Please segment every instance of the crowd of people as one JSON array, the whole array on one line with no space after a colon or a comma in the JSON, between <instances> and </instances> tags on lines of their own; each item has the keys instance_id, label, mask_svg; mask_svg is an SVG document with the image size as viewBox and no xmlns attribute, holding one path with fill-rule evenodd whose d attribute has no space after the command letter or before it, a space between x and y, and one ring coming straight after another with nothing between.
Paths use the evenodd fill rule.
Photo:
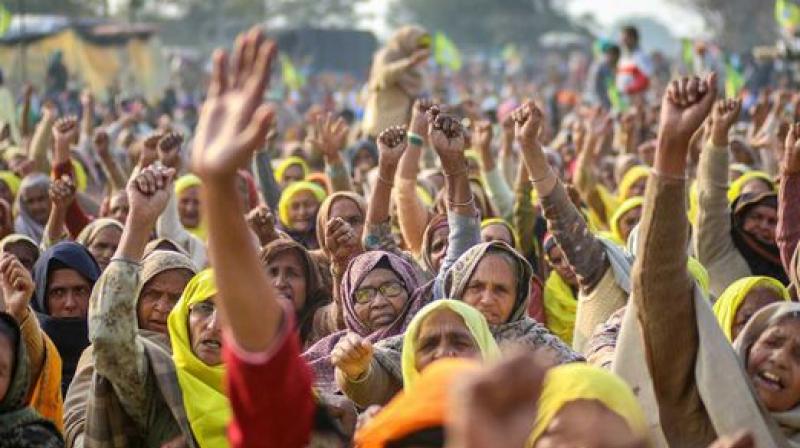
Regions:
<instances>
[{"instance_id":1,"label":"crowd of people","mask_svg":"<svg viewBox=\"0 0 800 448\"><path fill-rule=\"evenodd\" d=\"M140 101L122 108L96 102L91 94L67 97L51 86L39 108L32 88L22 91L17 113L4 113L0 136L0 448L9 447L547 447L796 447L800 440L800 96L788 90L756 92L750 108L740 98L726 98L714 71L656 83L652 61L640 50L636 28L625 28L620 46L605 46L582 95L554 104L554 96L516 78L503 85L476 84L473 95L452 103L437 97L426 67L433 43L426 29L405 25L375 55L357 117L333 101L287 112L288 105L265 101L277 49L257 28L239 35L230 53L216 51L202 105L196 112L171 100L153 106ZM298 126L286 117L304 112ZM486 101L492 89L503 101Z\"/></svg>"}]
</instances>

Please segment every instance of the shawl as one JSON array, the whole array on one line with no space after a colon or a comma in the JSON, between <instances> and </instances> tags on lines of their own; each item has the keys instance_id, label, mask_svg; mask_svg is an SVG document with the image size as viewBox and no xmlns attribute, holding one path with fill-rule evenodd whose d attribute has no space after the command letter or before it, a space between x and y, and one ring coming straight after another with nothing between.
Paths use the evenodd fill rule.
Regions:
<instances>
[{"instance_id":1,"label":"shawl","mask_svg":"<svg viewBox=\"0 0 800 448\"><path fill-rule=\"evenodd\" d=\"M762 171L755 170L744 173L730 184L727 193L728 202L732 203L741 196L743 188L749 183L756 180L761 181L767 185L769 190L776 193L778 192L772 177L768 174Z\"/></svg>"},{"instance_id":2,"label":"shawl","mask_svg":"<svg viewBox=\"0 0 800 448\"><path fill-rule=\"evenodd\" d=\"M46 335L41 335L45 345L44 356L44 363L38 378L33 386L32 394L29 400L29 405L37 411L41 416L55 424L59 431L63 431L63 416L64 408L63 404L61 383L62 361L57 349L53 343Z\"/></svg>"},{"instance_id":3,"label":"shawl","mask_svg":"<svg viewBox=\"0 0 800 448\"><path fill-rule=\"evenodd\" d=\"M762 333L785 318L791 316L796 319L800 314L800 305L796 302L781 302L768 305L754 315L734 342L733 347L742 365L746 366L750 350ZM765 425L773 429L773 441L779 445L787 445L795 448L800 446L800 403L790 410L782 412L770 412L761 407L761 418L765 421ZM776 423L779 429L774 428Z\"/></svg>"},{"instance_id":4,"label":"shawl","mask_svg":"<svg viewBox=\"0 0 800 448\"><path fill-rule=\"evenodd\" d=\"M35 291L32 307L36 311L38 320L42 329L55 345L62 360L62 390L65 394L74 373L81 354L89 344L87 322L86 317L76 318L60 318L52 317L47 307L47 288L52 268L51 263L56 262L76 271L93 286L100 274L98 265L86 248L74 242L60 242L50 248L41 255L34 266L33 278L35 283Z\"/></svg>"},{"instance_id":5,"label":"shawl","mask_svg":"<svg viewBox=\"0 0 800 448\"><path fill-rule=\"evenodd\" d=\"M0 337L11 338L15 350L10 381L5 395L0 402L0 448L56 447L63 446L63 441L57 428L53 423L43 418L32 408L26 405L26 400L29 384L29 375L24 342L22 340L21 330L13 317L5 313L0 312L0 325L10 328L14 334L13 338L3 332Z\"/></svg>"},{"instance_id":6,"label":"shawl","mask_svg":"<svg viewBox=\"0 0 800 448\"><path fill-rule=\"evenodd\" d=\"M488 227L492 225L501 225L505 227L508 231L511 236L512 241L510 244L513 248L518 249L518 243L520 240L519 236L515 227L509 223L505 219L496 217L494 218L487 218L481 221L480 229L483 230Z\"/></svg>"},{"instance_id":7,"label":"shawl","mask_svg":"<svg viewBox=\"0 0 800 448\"><path fill-rule=\"evenodd\" d=\"M21 185L22 180L12 171L0 171L0 181L4 182L12 193L12 197L16 197Z\"/></svg>"},{"instance_id":8,"label":"shawl","mask_svg":"<svg viewBox=\"0 0 800 448\"><path fill-rule=\"evenodd\" d=\"M726 337L729 341L733 340L732 334L736 315L738 311L748 294L753 290L759 288L767 288L775 292L785 301L790 300L789 293L787 289L779 282L773 278L760 276L753 276L740 279L733 283L722 293L713 306L713 311Z\"/></svg>"},{"instance_id":9,"label":"shawl","mask_svg":"<svg viewBox=\"0 0 800 448\"><path fill-rule=\"evenodd\" d=\"M430 303L420 310L411 322L403 338L401 366L403 377L404 390L409 391L415 388L421 374L416 368L416 358L418 338L422 324L427 318L435 313L447 310L454 312L462 318L478 347L483 361L492 361L500 357L500 351L492 335L486 320L479 311L459 300L441 299Z\"/></svg>"},{"instance_id":10,"label":"shawl","mask_svg":"<svg viewBox=\"0 0 800 448\"><path fill-rule=\"evenodd\" d=\"M21 242L28 243L35 250L38 259L41 251L38 244L31 238L29 236L17 233L15 233L0 239L0 252L5 252L8 245Z\"/></svg>"},{"instance_id":11,"label":"shawl","mask_svg":"<svg viewBox=\"0 0 800 448\"><path fill-rule=\"evenodd\" d=\"M44 228L44 224L36 222L23 201L22 197L26 191L32 188L44 187L49 188L51 181L47 175L40 173L35 173L27 176L21 182L16 200L15 206L18 212L18 216L15 220L15 232L28 236L38 243L42 238Z\"/></svg>"},{"instance_id":12,"label":"shawl","mask_svg":"<svg viewBox=\"0 0 800 448\"><path fill-rule=\"evenodd\" d=\"M144 257L146 257L150 254L156 251L170 251L182 254L190 258L190 254L179 244L172 240L168 238L157 238L147 243L145 247L144 253Z\"/></svg>"},{"instance_id":13,"label":"shawl","mask_svg":"<svg viewBox=\"0 0 800 448\"><path fill-rule=\"evenodd\" d=\"M346 199L352 201L362 213L362 217L365 221L366 217L367 204L364 199L359 195L351 192L337 192L332 194L323 200L318 210L316 221L316 234L319 247L326 255L330 255L325 244L325 240L327 223L331 218L331 211L337 201Z\"/></svg>"},{"instance_id":14,"label":"shawl","mask_svg":"<svg viewBox=\"0 0 800 448\"><path fill-rule=\"evenodd\" d=\"M175 195L179 198L182 193L188 189L194 187L202 187L202 180L197 176L193 174L186 174L175 180L174 189ZM202 216L201 216L199 225L194 228L186 228L187 231L202 241L207 241L207 230L204 222Z\"/></svg>"},{"instance_id":15,"label":"shawl","mask_svg":"<svg viewBox=\"0 0 800 448\"><path fill-rule=\"evenodd\" d=\"M121 233L123 230L123 225L115 219L107 218L99 218L94 220L81 230L75 241L76 242L88 248L99 233L101 231L106 228L111 227L118 229Z\"/></svg>"},{"instance_id":16,"label":"shawl","mask_svg":"<svg viewBox=\"0 0 800 448\"><path fill-rule=\"evenodd\" d=\"M640 437L647 436L647 427L643 411L630 387L618 376L601 368L581 363L572 363L554 367L548 371L543 382L542 392L538 402L538 411L535 426L527 445L531 448L545 431L561 409L569 403L580 400L597 400L608 409L624 419L633 433Z\"/></svg>"},{"instance_id":17,"label":"shawl","mask_svg":"<svg viewBox=\"0 0 800 448\"><path fill-rule=\"evenodd\" d=\"M544 309L547 323L546 326L551 332L568 344L572 345L578 302L571 288L556 271L551 271L545 283L544 290Z\"/></svg>"},{"instance_id":18,"label":"shawl","mask_svg":"<svg viewBox=\"0 0 800 448\"><path fill-rule=\"evenodd\" d=\"M419 308L415 304L423 297L419 293L419 281L415 269L404 259L389 252L371 251L362 254L351 260L343 276L340 288L340 295L344 314L345 330L336 332L321 339L307 350L302 356L314 372L316 388L325 391L338 391L334 376L334 368L330 360L330 354L340 339L350 332L356 333L373 343L389 337L401 335L405 329L411 311ZM404 285L409 298L404 307L400 312L394 322L379 330L371 332L367 325L360 321L356 315L353 295L366 276L374 269L383 265L394 272Z\"/></svg>"},{"instance_id":19,"label":"shawl","mask_svg":"<svg viewBox=\"0 0 800 448\"><path fill-rule=\"evenodd\" d=\"M760 276L766 276L774 278L786 285L789 281L780 259L780 253L777 244L765 244L757 240L743 229L745 217L751 209L759 205L764 205L777 209L777 194L770 192L766 192L755 195L749 194L741 195L732 205L731 222L731 236L735 246L747 263L753 275Z\"/></svg>"},{"instance_id":20,"label":"shawl","mask_svg":"<svg viewBox=\"0 0 800 448\"><path fill-rule=\"evenodd\" d=\"M637 197L628 198L618 206L611 217L609 224L612 239L617 243L621 245L625 244L627 240L622 234L620 227L620 219L628 212L642 206L644 202L644 198L640 196L635 196Z\"/></svg>"},{"instance_id":21,"label":"shawl","mask_svg":"<svg viewBox=\"0 0 800 448\"><path fill-rule=\"evenodd\" d=\"M629 168L620 181L618 187L618 198L621 202L629 198L630 192L630 188L638 181L649 176L650 168L641 165L637 165Z\"/></svg>"},{"instance_id":22,"label":"shawl","mask_svg":"<svg viewBox=\"0 0 800 448\"><path fill-rule=\"evenodd\" d=\"M173 359L189 424L199 444L204 447L227 447L228 443L225 430L231 414L230 406L223 387L225 368L224 364L213 366L207 365L194 354L191 347L188 325L190 306L208 299L216 295L217 291L213 270L206 269L193 277L187 285L181 297L169 315L168 326Z\"/></svg>"},{"instance_id":23,"label":"shawl","mask_svg":"<svg viewBox=\"0 0 800 448\"><path fill-rule=\"evenodd\" d=\"M297 165L301 167L303 174L303 178L307 178L309 171L309 167L306 161L300 157L294 156L289 156L282 160L275 169L275 178L279 184L283 184L284 180L283 178L286 171L289 167Z\"/></svg>"},{"instance_id":24,"label":"shawl","mask_svg":"<svg viewBox=\"0 0 800 448\"><path fill-rule=\"evenodd\" d=\"M288 230L292 230L292 224L289 215L289 210L293 199L296 194L305 191L311 192L316 198L319 203L325 200L326 196L325 192L320 186L315 183L307 181L299 181L291 184L284 189L280 197L278 207L278 213L281 224Z\"/></svg>"},{"instance_id":25,"label":"shawl","mask_svg":"<svg viewBox=\"0 0 800 448\"><path fill-rule=\"evenodd\" d=\"M448 410L449 394L454 383L465 376L479 371L479 364L472 360L453 358L446 358L435 361L419 376L414 388L399 392L375 417L358 430L355 436L355 446L362 448L383 448L395 441L401 440L412 434L429 429L445 426Z\"/></svg>"},{"instance_id":26,"label":"shawl","mask_svg":"<svg viewBox=\"0 0 800 448\"><path fill-rule=\"evenodd\" d=\"M368 88L373 91L385 89L389 87L382 84L380 75L387 66L396 61L410 57L419 47L420 40L429 34L419 26L407 25L398 29L390 38L386 46L375 54L370 74ZM410 97L418 97L423 91L423 76L421 71L417 66L406 68L396 81L397 85Z\"/></svg>"}]
</instances>

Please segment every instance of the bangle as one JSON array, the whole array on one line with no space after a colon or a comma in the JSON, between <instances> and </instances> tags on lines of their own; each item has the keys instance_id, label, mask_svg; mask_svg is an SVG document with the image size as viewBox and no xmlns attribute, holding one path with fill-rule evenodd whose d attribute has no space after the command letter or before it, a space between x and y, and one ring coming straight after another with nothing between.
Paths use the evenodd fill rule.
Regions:
<instances>
[{"instance_id":1,"label":"bangle","mask_svg":"<svg viewBox=\"0 0 800 448\"><path fill-rule=\"evenodd\" d=\"M474 205L474 195L471 195L469 200L466 202L462 203L458 203L448 200L448 204L451 208L454 207L465 207L470 205Z\"/></svg>"},{"instance_id":2,"label":"bangle","mask_svg":"<svg viewBox=\"0 0 800 448\"><path fill-rule=\"evenodd\" d=\"M379 174L378 174L377 178L378 182L380 182L390 187L393 187L393 182L386 179Z\"/></svg>"},{"instance_id":3,"label":"bangle","mask_svg":"<svg viewBox=\"0 0 800 448\"><path fill-rule=\"evenodd\" d=\"M552 170L548 170L547 174L539 178L531 179L531 182L535 184L545 180L549 178L553 175L553 171Z\"/></svg>"},{"instance_id":4,"label":"bangle","mask_svg":"<svg viewBox=\"0 0 800 448\"><path fill-rule=\"evenodd\" d=\"M407 134L408 142L413 145L417 146L421 146L424 144L424 140L420 135L410 131L408 131Z\"/></svg>"}]
</instances>

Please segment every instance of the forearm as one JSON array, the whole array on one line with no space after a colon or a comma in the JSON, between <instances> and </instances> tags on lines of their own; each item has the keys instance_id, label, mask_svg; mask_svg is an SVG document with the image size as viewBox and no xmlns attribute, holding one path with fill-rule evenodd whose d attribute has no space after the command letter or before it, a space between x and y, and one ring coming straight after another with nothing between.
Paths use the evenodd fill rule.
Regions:
<instances>
[{"instance_id":1,"label":"forearm","mask_svg":"<svg viewBox=\"0 0 800 448\"><path fill-rule=\"evenodd\" d=\"M281 194L281 189L274 176L268 151L260 151L255 154L254 161L254 167L253 171L255 174L263 195L264 199L272 211L277 210Z\"/></svg>"},{"instance_id":2,"label":"forearm","mask_svg":"<svg viewBox=\"0 0 800 448\"><path fill-rule=\"evenodd\" d=\"M727 197L728 183L727 179L728 163L728 152L726 147L716 147L708 143L700 156L697 175L698 195L698 210L695 240L695 250L700 262L704 264L712 261L734 245L730 236L730 215Z\"/></svg>"},{"instance_id":3,"label":"forearm","mask_svg":"<svg viewBox=\"0 0 800 448\"><path fill-rule=\"evenodd\" d=\"M42 118L36 128L29 147L28 157L33 160L37 171L45 173L49 172L49 164L47 154L47 149L50 144L51 136L51 132L50 131L54 121L48 119Z\"/></svg>"},{"instance_id":4,"label":"forearm","mask_svg":"<svg viewBox=\"0 0 800 448\"><path fill-rule=\"evenodd\" d=\"M489 198L496 207L503 218L508 219L511 215L513 211L514 195L505 179L497 166L490 171L484 171L483 176Z\"/></svg>"},{"instance_id":5,"label":"forearm","mask_svg":"<svg viewBox=\"0 0 800 448\"><path fill-rule=\"evenodd\" d=\"M391 194L393 186L393 181L397 168L396 164L383 160L379 163L378 172L378 179L373 188L368 208L366 220L366 226L379 225L389 220L389 215L391 200Z\"/></svg>"},{"instance_id":6,"label":"forearm","mask_svg":"<svg viewBox=\"0 0 800 448\"><path fill-rule=\"evenodd\" d=\"M113 156L109 153L105 153L98 158L111 187L111 192L112 194L118 191L125 189L126 181L125 176Z\"/></svg>"},{"instance_id":7,"label":"forearm","mask_svg":"<svg viewBox=\"0 0 800 448\"><path fill-rule=\"evenodd\" d=\"M30 116L31 100L31 96L27 94L24 98L21 109L20 126L21 133L23 138L25 138L29 136L31 132ZM22 144L22 142L17 142L18 144Z\"/></svg>"},{"instance_id":8,"label":"forearm","mask_svg":"<svg viewBox=\"0 0 800 448\"><path fill-rule=\"evenodd\" d=\"M272 346L283 317L283 311L260 263L257 251L250 239L250 233L239 203L229 199L237 196L236 176L232 176L228 179L208 180L203 190L204 218L208 224L209 244L211 265L215 267L215 277L219 292L220 309L223 315L223 321L228 325L235 340L243 349L253 352L265 351Z\"/></svg>"},{"instance_id":9,"label":"forearm","mask_svg":"<svg viewBox=\"0 0 800 448\"><path fill-rule=\"evenodd\" d=\"M356 381L347 378L345 374L338 368L335 369L335 377L337 384L342 392L360 408L366 408L372 405L383 405L387 403L398 390L402 389L402 385L398 384L386 370L373 358L368 371L360 378Z\"/></svg>"},{"instance_id":10,"label":"forearm","mask_svg":"<svg viewBox=\"0 0 800 448\"><path fill-rule=\"evenodd\" d=\"M776 240L779 248L782 263L787 273L791 270L790 264L800 238L800 173L784 173L781 178L779 195L778 216L778 222L776 232Z\"/></svg>"},{"instance_id":11,"label":"forearm","mask_svg":"<svg viewBox=\"0 0 800 448\"><path fill-rule=\"evenodd\" d=\"M428 222L428 212L418 196L416 189L417 185L415 179L405 178L400 175L395 178L396 185L395 194L395 198L397 206L397 216L400 229L404 239L410 251L416 257L420 256L424 233Z\"/></svg>"},{"instance_id":12,"label":"forearm","mask_svg":"<svg viewBox=\"0 0 800 448\"><path fill-rule=\"evenodd\" d=\"M341 158L340 157L329 161L326 157L325 172L329 178L333 192L348 191L354 191L350 179L350 175Z\"/></svg>"},{"instance_id":13,"label":"forearm","mask_svg":"<svg viewBox=\"0 0 800 448\"><path fill-rule=\"evenodd\" d=\"M51 246L69 237L65 227L66 217L67 210L57 206L53 205L47 222L45 226L43 239L46 246Z\"/></svg>"},{"instance_id":14,"label":"forearm","mask_svg":"<svg viewBox=\"0 0 800 448\"><path fill-rule=\"evenodd\" d=\"M36 384L44 366L46 350L45 343L37 319L29 307L26 306L21 313L15 313L15 319L20 324L21 335L25 345L28 365L29 367L29 377L31 380L31 384Z\"/></svg>"},{"instance_id":15,"label":"forearm","mask_svg":"<svg viewBox=\"0 0 800 448\"><path fill-rule=\"evenodd\" d=\"M467 216L450 211L448 213L448 222L450 231L448 237L448 247L435 281L434 288L434 299L444 298L444 276L460 257L468 250L481 242L480 229L480 221L477 215Z\"/></svg>"}]
</instances>

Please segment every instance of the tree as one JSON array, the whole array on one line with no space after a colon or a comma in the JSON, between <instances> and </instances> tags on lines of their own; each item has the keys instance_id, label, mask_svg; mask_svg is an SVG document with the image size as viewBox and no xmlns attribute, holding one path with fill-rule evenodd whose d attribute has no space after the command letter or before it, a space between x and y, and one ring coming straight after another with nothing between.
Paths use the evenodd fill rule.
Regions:
<instances>
[{"instance_id":1,"label":"tree","mask_svg":"<svg viewBox=\"0 0 800 448\"><path fill-rule=\"evenodd\" d=\"M736 51L748 51L754 46L774 43L777 37L778 28L774 18L774 1L768 0L755 1L751 0L669 0L673 3L693 9L703 17L709 29L713 31L718 42L728 49Z\"/></svg>"}]
</instances>

